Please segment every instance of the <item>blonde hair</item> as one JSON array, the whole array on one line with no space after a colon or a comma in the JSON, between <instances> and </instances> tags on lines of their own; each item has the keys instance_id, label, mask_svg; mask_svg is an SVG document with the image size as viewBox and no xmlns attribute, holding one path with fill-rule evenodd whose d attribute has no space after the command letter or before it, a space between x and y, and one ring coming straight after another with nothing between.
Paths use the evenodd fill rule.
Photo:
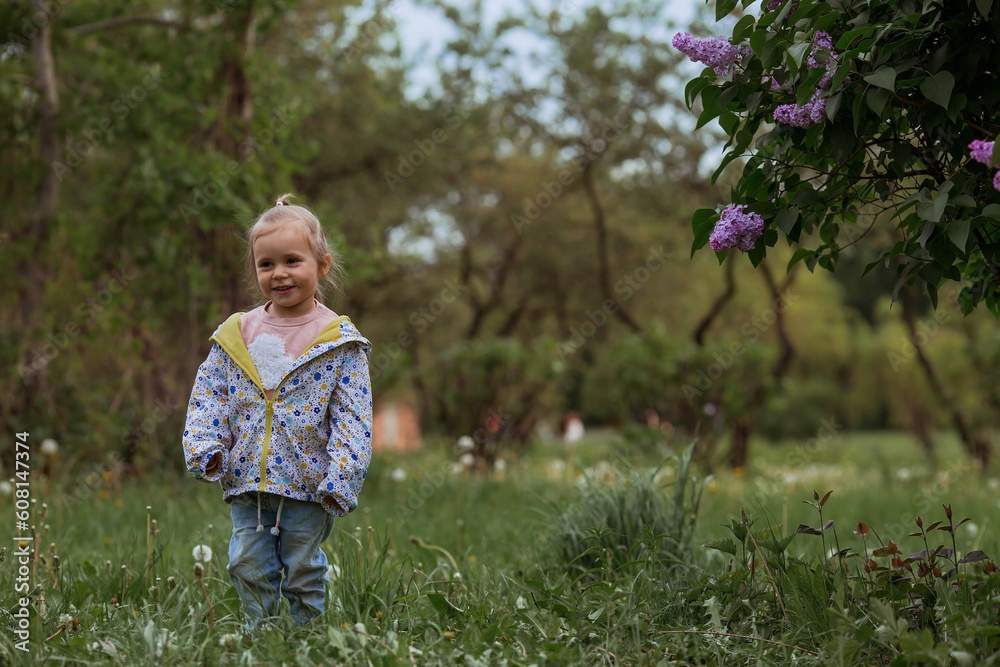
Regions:
<instances>
[{"instance_id":1,"label":"blonde hair","mask_svg":"<svg viewBox=\"0 0 1000 667\"><path fill-rule=\"evenodd\" d=\"M254 243L261 236L287 224L296 224L304 232L310 249L313 253L319 266L323 265L328 254L332 257L330 267L326 275L317 282L315 298L321 302L325 300L324 284L336 292L343 294L344 271L341 257L330 245L320 221L307 207L290 203L293 194L284 194L277 198L275 206L263 212L249 228L247 238L246 264L250 281L259 289L256 277L256 264L253 252Z\"/></svg>"}]
</instances>

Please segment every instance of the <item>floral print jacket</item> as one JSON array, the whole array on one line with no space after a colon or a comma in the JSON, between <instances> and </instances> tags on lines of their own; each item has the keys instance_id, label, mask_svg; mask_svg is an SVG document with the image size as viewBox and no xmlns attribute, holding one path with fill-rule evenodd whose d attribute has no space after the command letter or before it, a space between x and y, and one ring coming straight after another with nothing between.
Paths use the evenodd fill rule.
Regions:
<instances>
[{"instance_id":1,"label":"floral print jacket","mask_svg":"<svg viewBox=\"0 0 1000 667\"><path fill-rule=\"evenodd\" d=\"M293 363L268 399L240 332L240 313L236 313L220 326L211 338L214 343L207 359L200 365L188 406L183 442L187 471L203 482L221 481L226 501L244 492L268 492L298 500L320 502L331 515L344 516L356 508L371 456L372 404L368 364L369 343L345 315L334 320ZM208 475L207 465L214 454L221 454L221 464Z\"/></svg>"}]
</instances>

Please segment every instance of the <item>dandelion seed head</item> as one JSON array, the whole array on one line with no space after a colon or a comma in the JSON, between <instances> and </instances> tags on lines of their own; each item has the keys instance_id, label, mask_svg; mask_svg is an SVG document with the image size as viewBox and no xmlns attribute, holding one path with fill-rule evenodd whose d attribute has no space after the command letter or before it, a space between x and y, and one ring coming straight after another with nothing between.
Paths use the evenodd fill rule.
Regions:
<instances>
[{"instance_id":1,"label":"dandelion seed head","mask_svg":"<svg viewBox=\"0 0 1000 667\"><path fill-rule=\"evenodd\" d=\"M206 545L199 544L194 547L192 551L192 555L195 561L206 563L211 561L212 557L212 549Z\"/></svg>"}]
</instances>

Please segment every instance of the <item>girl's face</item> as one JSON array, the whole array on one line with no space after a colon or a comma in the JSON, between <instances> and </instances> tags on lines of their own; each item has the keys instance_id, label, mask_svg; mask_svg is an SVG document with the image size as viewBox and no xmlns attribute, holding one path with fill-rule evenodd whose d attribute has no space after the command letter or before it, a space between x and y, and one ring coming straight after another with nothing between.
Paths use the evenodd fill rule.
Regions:
<instances>
[{"instance_id":1,"label":"girl's face","mask_svg":"<svg viewBox=\"0 0 1000 667\"><path fill-rule=\"evenodd\" d=\"M292 318L308 314L314 307L314 296L319 279L326 275L331 265L331 256L327 254L322 264L318 263L303 230L296 224L284 224L260 236L253 242L253 253L258 281L264 296L272 302L270 312L277 317Z\"/></svg>"}]
</instances>

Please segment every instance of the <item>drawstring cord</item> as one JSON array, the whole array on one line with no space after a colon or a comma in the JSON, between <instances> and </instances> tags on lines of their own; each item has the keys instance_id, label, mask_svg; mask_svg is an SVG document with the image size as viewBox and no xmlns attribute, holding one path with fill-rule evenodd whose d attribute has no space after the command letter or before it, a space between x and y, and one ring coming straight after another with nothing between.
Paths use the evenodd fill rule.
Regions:
<instances>
[{"instance_id":1,"label":"drawstring cord","mask_svg":"<svg viewBox=\"0 0 1000 667\"><path fill-rule=\"evenodd\" d=\"M270 529L270 533L276 537L280 534L279 526L280 522L280 517L285 497L283 495L280 500L277 512L275 525ZM260 492L257 495L257 505L258 525L255 532L263 532L263 527L261 519L261 505Z\"/></svg>"},{"instance_id":2,"label":"drawstring cord","mask_svg":"<svg viewBox=\"0 0 1000 667\"><path fill-rule=\"evenodd\" d=\"M285 497L283 495L279 501L279 505L277 513L275 525L270 531L272 535L277 536L279 535L279 529L280 517Z\"/></svg>"}]
</instances>

